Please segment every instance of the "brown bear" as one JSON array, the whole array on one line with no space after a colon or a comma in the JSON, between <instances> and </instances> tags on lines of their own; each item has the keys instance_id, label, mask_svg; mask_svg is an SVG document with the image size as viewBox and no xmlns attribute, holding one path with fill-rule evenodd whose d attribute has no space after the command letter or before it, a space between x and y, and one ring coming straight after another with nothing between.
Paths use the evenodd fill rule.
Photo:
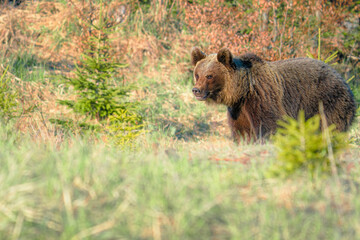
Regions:
<instances>
[{"instance_id":1,"label":"brown bear","mask_svg":"<svg viewBox=\"0 0 360 240\"><path fill-rule=\"evenodd\" d=\"M255 140L275 133L277 126L277 121L285 116L297 118L299 111L304 110L306 120L319 113L319 104L323 103L323 111L328 125L335 124L338 131L346 131L350 126L354 118L356 108L353 95L349 87L342 77L328 65L318 60L307 58L299 58L270 62L264 60L252 53L246 53L235 58L227 48L222 49L216 54L206 55L197 47L193 47L191 54L191 61L194 66L194 74L195 84L192 91L197 100L226 105L229 124L234 138L238 141L243 138Z\"/></svg>"}]
</instances>

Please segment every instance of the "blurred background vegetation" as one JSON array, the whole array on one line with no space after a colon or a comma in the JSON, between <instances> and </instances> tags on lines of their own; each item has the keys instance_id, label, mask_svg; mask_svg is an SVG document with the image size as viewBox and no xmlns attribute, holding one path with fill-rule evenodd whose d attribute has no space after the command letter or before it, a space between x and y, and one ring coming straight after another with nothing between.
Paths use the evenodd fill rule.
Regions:
<instances>
[{"instance_id":1,"label":"blurred background vegetation","mask_svg":"<svg viewBox=\"0 0 360 240\"><path fill-rule=\"evenodd\" d=\"M191 47L199 46L207 53L215 53L222 47L227 47L237 54L251 51L269 61L308 56L327 60L348 82L359 104L360 100L360 2L356 0L279 0L275 1L261 0L145 0L111 1L89 0L50 1L20 0L14 1L2 0L0 7L0 166L0 239L360 239L359 163L360 130L357 120L349 132L350 146L335 157L340 168L326 177L305 171L297 172L288 180L267 178L268 167L277 164L276 150L272 143L235 145L231 140L226 121L226 109L221 106L207 106L194 100L191 92L192 84ZM84 104L71 107L80 102L82 94L93 100L97 109L105 109L104 117L87 110ZM317 148L312 153L328 158L328 144L319 153ZM285 153L297 151L297 143L283 148ZM97 78L103 89L102 94L93 84ZM124 106L130 112L117 112ZM63 123L72 123L70 130ZM287 136L283 136L282 142L286 143ZM304 161L301 156L296 163Z\"/></svg>"},{"instance_id":2,"label":"blurred background vegetation","mask_svg":"<svg viewBox=\"0 0 360 240\"><path fill-rule=\"evenodd\" d=\"M109 49L106 54L113 59L113 63L124 63L127 67L119 69L112 77L112 87L134 88L129 92L131 101L142 101L142 108L138 111L147 119L149 129L167 130L178 138L190 138L201 134L211 126L204 126L203 122L211 122L215 125L223 125L223 117L219 118L223 109L214 107L216 113L206 117L204 107L194 102L189 89L192 83L191 68L189 61L189 50L193 46L199 46L207 53L215 53L220 47L228 47L236 54L251 51L268 60L277 60L298 57L312 56L316 58L326 59L336 52L332 65L349 81L358 102L360 98L359 84L360 48L359 1L344 0L340 1L269 1L265 0L255 1L185 1L181 0L125 1L76 1L3 1L0 18L0 57L2 73L8 67L6 75L14 81L13 87L20 94L23 108L36 107L37 110L18 119L18 128L36 136L40 132L55 132L46 122L60 113L64 117L75 117L71 111L62 109L56 101L74 98L76 94L59 80L59 76L73 77L76 64L81 64L81 56L89 47L89 41L94 33L91 24L95 24L101 12L108 25ZM44 124L33 124L39 120ZM28 128L32 125L39 129Z\"/></svg>"}]
</instances>

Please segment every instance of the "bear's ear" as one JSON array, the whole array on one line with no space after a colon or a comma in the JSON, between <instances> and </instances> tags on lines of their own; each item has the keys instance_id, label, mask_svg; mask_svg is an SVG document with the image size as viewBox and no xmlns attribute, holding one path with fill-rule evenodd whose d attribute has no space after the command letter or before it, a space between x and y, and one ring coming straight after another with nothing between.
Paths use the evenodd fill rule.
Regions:
<instances>
[{"instance_id":1,"label":"bear's ear","mask_svg":"<svg viewBox=\"0 0 360 240\"><path fill-rule=\"evenodd\" d=\"M233 67L233 58L232 54L228 48L221 48L217 54L217 59L218 61L226 66Z\"/></svg>"},{"instance_id":2,"label":"bear's ear","mask_svg":"<svg viewBox=\"0 0 360 240\"><path fill-rule=\"evenodd\" d=\"M201 51L200 48L196 47L193 47L191 51L191 62L193 66L195 66L197 62L205 58L206 56L206 54Z\"/></svg>"}]
</instances>

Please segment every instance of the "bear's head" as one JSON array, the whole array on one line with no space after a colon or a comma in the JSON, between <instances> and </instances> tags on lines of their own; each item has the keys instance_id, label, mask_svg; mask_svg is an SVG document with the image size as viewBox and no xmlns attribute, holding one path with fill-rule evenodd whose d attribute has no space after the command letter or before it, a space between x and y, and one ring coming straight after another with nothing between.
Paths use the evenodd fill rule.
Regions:
<instances>
[{"instance_id":1,"label":"bear's head","mask_svg":"<svg viewBox=\"0 0 360 240\"><path fill-rule=\"evenodd\" d=\"M251 68L251 62L247 62L243 61L238 58L235 59L229 49L225 48L221 49L217 54L213 54L207 55L201 51L198 47L193 47L191 54L191 61L194 67L194 76L195 84L192 90L197 100L209 103L213 102L230 106L249 91L249 84L246 77L248 72L247 70Z\"/></svg>"}]
</instances>

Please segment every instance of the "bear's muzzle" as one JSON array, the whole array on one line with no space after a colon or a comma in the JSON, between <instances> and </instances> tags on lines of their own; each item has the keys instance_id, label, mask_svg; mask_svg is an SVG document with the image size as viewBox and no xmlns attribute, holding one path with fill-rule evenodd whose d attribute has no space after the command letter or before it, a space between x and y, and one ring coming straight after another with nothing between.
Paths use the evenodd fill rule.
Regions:
<instances>
[{"instance_id":1,"label":"bear's muzzle","mask_svg":"<svg viewBox=\"0 0 360 240\"><path fill-rule=\"evenodd\" d=\"M197 100L202 101L206 100L207 96L208 97L210 93L211 92L205 91L202 92L198 87L197 89L196 87L192 89L192 91L195 96Z\"/></svg>"}]
</instances>

